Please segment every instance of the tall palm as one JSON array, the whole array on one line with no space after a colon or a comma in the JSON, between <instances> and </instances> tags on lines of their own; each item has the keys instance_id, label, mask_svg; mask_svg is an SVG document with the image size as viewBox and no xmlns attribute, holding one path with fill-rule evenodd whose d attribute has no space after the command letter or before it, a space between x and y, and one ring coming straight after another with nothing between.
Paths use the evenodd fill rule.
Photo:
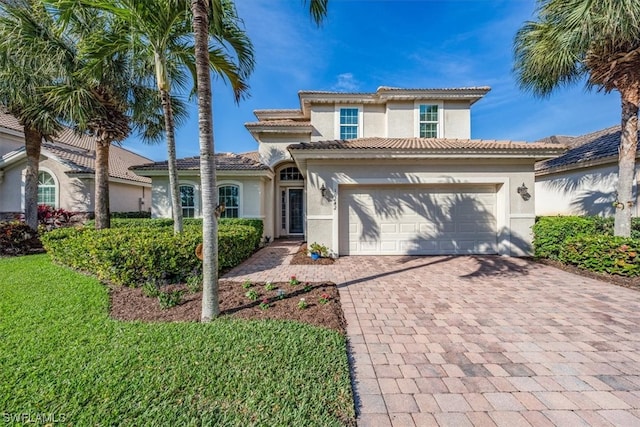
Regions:
<instances>
[{"instance_id":1,"label":"tall palm","mask_svg":"<svg viewBox=\"0 0 640 427\"><path fill-rule=\"evenodd\" d=\"M171 102L172 93L176 90L184 94L188 82L187 75L191 74L193 82L196 82L194 52L191 21L191 14L186 1L176 0L130 0L108 1L84 0L83 4L101 9L113 14L129 25L129 31L137 47L135 54L138 58L143 57L153 64L156 85L161 99L164 115L164 125L168 156L168 167L174 224L174 232L179 233L183 230L182 212L176 161L175 124L175 102ZM237 20L229 20L227 26L217 35L224 43L209 43L209 66L219 75L226 79L232 86L237 101L241 98L248 88L246 80L252 70L254 62L251 43L240 28ZM211 34L217 30L210 27Z\"/></svg>"},{"instance_id":2,"label":"tall palm","mask_svg":"<svg viewBox=\"0 0 640 427\"><path fill-rule=\"evenodd\" d=\"M622 103L621 138L619 153L619 168L614 233L619 236L629 236L631 231L632 193L638 138L638 114L640 103L640 2L613 0L540 0L537 21L526 22L515 37L515 72L522 88L544 97L560 86L572 84L587 76L587 87L607 91L617 90L620 94Z\"/></svg>"},{"instance_id":3,"label":"tall palm","mask_svg":"<svg viewBox=\"0 0 640 427\"><path fill-rule=\"evenodd\" d=\"M56 76L55 58L47 55L38 42L29 43L28 50L16 49L12 41L25 38L23 23L32 20L42 20L42 24L48 27L52 25L43 11L23 1L16 1L11 3L0 3L0 105L17 119L24 129L26 159L24 202L25 223L34 230L38 227L38 175L42 140L54 137L61 128L60 123L43 104L41 87L51 85ZM30 26L26 25L26 30L29 31Z\"/></svg>"},{"instance_id":4,"label":"tall palm","mask_svg":"<svg viewBox=\"0 0 640 427\"><path fill-rule=\"evenodd\" d=\"M45 105L78 130L94 135L96 144L95 173L95 209L96 229L110 228L109 195L109 153L111 144L121 142L136 128L144 135L159 133L156 110L159 105L155 92L148 89L143 78L139 78L133 71L138 60L130 52L112 49L113 46L121 46L128 37L127 26L108 15L89 8L79 7L75 0L39 0L47 5L47 10L59 24L58 31L50 33L37 33L55 52L62 51L67 58L64 71L53 86L45 88L46 94ZM104 55L106 49L110 54Z\"/></svg>"},{"instance_id":5,"label":"tall palm","mask_svg":"<svg viewBox=\"0 0 640 427\"><path fill-rule=\"evenodd\" d=\"M215 216L215 210L218 203L218 195L216 190L215 171L211 82L209 70L208 57L209 29L214 28L213 37L222 32L229 24L229 20L236 21L235 7L228 0L191 0L191 9L193 17L193 27L195 42L195 64L196 68L199 122L200 165L203 209L203 294L201 320L207 322L219 315L218 292L217 261L218 250L217 241L217 222ZM316 23L320 24L326 15L328 0L309 0L310 13Z\"/></svg>"}]
</instances>

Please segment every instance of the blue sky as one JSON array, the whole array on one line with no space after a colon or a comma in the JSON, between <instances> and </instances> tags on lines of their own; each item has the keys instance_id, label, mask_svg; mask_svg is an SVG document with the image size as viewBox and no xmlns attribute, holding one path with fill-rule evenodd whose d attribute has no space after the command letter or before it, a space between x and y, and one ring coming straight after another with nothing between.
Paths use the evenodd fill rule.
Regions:
<instances>
[{"instance_id":1,"label":"blue sky","mask_svg":"<svg viewBox=\"0 0 640 427\"><path fill-rule=\"evenodd\" d=\"M239 0L235 3L255 48L256 66L250 81L250 97L235 105L230 89L219 79L214 81L214 107L215 151L220 152L243 152L257 149L257 144L243 124L255 120L254 109L299 108L297 93L301 90L323 90L373 92L380 86L412 88L433 88L473 86L489 86L493 89L472 107L472 138L532 141L551 135L579 135L620 123L620 101L617 93L587 92L583 85L561 88L548 98L539 99L517 87L513 71L513 40L516 32L526 20L533 20L536 0L329 0L329 16L320 28L312 22L301 0ZM197 108L194 101L190 118L176 132L178 157L198 156ZM157 161L167 159L165 144L147 146L130 137L123 146Z\"/></svg>"}]
</instances>

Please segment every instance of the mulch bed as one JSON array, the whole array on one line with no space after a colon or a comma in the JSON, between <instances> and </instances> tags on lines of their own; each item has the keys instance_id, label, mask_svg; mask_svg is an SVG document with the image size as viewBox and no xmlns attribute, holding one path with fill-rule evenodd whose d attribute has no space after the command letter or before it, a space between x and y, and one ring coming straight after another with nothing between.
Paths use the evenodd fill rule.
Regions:
<instances>
[{"instance_id":1,"label":"mulch bed","mask_svg":"<svg viewBox=\"0 0 640 427\"><path fill-rule=\"evenodd\" d=\"M221 315L247 319L276 319L297 321L335 330L346 335L346 322L341 308L339 294L335 284L331 283L303 283L293 286L286 282L272 282L276 290L266 291L263 283L254 283L253 287L246 290L241 282L219 281L219 296ZM133 288L121 286L110 286L111 314L114 319L128 321L163 322L196 322L200 320L202 292L186 293L180 305L167 309L161 309L157 299L145 296L140 288ZM171 285L162 287L163 291L186 289L186 285ZM258 294L258 300L250 301L245 294L252 289ZM264 298L268 298L269 308L265 309L259 307ZM301 297L309 306L303 310L298 307ZM329 302L323 305L319 301L322 295L328 296ZM282 289L285 293L281 300L277 295L277 289Z\"/></svg>"},{"instance_id":2,"label":"mulch bed","mask_svg":"<svg viewBox=\"0 0 640 427\"><path fill-rule=\"evenodd\" d=\"M331 265L336 261L332 258L325 257L314 260L308 255L307 250L307 244L303 243L298 250L291 260L290 265Z\"/></svg>"},{"instance_id":3,"label":"mulch bed","mask_svg":"<svg viewBox=\"0 0 640 427\"><path fill-rule=\"evenodd\" d=\"M547 259L535 259L534 261L560 269L581 276L606 282L638 291L640 291L640 278L625 277L616 275L612 275L604 273L594 272L571 265L564 264L558 261Z\"/></svg>"}]
</instances>

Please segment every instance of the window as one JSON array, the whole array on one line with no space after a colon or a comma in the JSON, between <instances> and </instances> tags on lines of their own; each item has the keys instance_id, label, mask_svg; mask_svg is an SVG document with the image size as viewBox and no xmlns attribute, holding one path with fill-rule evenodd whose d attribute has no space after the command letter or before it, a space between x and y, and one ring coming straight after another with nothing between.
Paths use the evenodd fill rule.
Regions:
<instances>
[{"instance_id":1,"label":"window","mask_svg":"<svg viewBox=\"0 0 640 427\"><path fill-rule=\"evenodd\" d=\"M236 185L225 185L218 188L219 196L219 203L224 204L225 208L224 213L222 211L221 218L239 218L239 187Z\"/></svg>"},{"instance_id":2,"label":"window","mask_svg":"<svg viewBox=\"0 0 640 427\"><path fill-rule=\"evenodd\" d=\"M354 139L358 137L358 120L359 112L358 108L340 108L340 139Z\"/></svg>"},{"instance_id":3,"label":"window","mask_svg":"<svg viewBox=\"0 0 640 427\"><path fill-rule=\"evenodd\" d=\"M195 217L195 190L194 186L190 185L180 185L179 187L181 199L182 211L184 218L191 218Z\"/></svg>"},{"instance_id":4,"label":"window","mask_svg":"<svg viewBox=\"0 0 640 427\"><path fill-rule=\"evenodd\" d=\"M422 138L438 138L438 105L419 105L419 136Z\"/></svg>"},{"instance_id":5,"label":"window","mask_svg":"<svg viewBox=\"0 0 640 427\"><path fill-rule=\"evenodd\" d=\"M39 171L38 178L38 204L44 204L56 208L56 184L54 179L52 175L45 171Z\"/></svg>"},{"instance_id":6,"label":"window","mask_svg":"<svg viewBox=\"0 0 640 427\"><path fill-rule=\"evenodd\" d=\"M282 169L280 172L280 180L283 181L290 181L303 180L303 177L298 168L294 167L289 167Z\"/></svg>"}]
</instances>

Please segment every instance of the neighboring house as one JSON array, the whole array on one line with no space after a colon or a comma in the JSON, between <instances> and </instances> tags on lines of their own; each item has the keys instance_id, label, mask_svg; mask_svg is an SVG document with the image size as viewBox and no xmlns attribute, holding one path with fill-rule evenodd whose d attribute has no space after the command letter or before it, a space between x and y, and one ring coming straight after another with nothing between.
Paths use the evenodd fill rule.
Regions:
<instances>
[{"instance_id":1,"label":"neighboring house","mask_svg":"<svg viewBox=\"0 0 640 427\"><path fill-rule=\"evenodd\" d=\"M219 196L233 216L263 218L265 225L265 235L270 237L305 236L308 241L326 245L334 255L401 254L483 254L526 255L531 253L531 227L535 219L534 203L527 191L534 188L534 162L556 156L565 150L559 144L471 140L471 106L489 91L489 87L442 89L402 89L381 87L375 93L299 92L300 110L255 110L258 121L245 126L260 145L257 153L217 155ZM132 168L139 174L153 178L153 216L169 216L166 161ZM196 216L200 214L197 162L195 158L179 160L179 176L184 189L183 198Z\"/></svg>"},{"instance_id":2,"label":"neighboring house","mask_svg":"<svg viewBox=\"0 0 640 427\"><path fill-rule=\"evenodd\" d=\"M608 216L613 215L615 211L613 204L616 200L616 188L618 176L618 153L621 135L620 125L577 137L557 136L546 138L542 142L564 144L570 148L565 153L555 158L536 163L535 207L537 215L593 215ZM632 209L632 216L640 215L638 204L638 182L640 182L640 164L636 162L636 173L633 206L625 206L625 209Z\"/></svg>"},{"instance_id":3,"label":"neighboring house","mask_svg":"<svg viewBox=\"0 0 640 427\"><path fill-rule=\"evenodd\" d=\"M39 181L38 204L45 204L71 211L90 214L94 212L94 186L95 142L94 138L86 135L79 135L70 129L65 129L51 142L43 141L39 169ZM24 212L24 175L26 163L23 128L14 117L8 114L0 113L0 219L12 219ZM150 207L151 193L151 179L140 176L129 170L130 166L150 161L149 159L114 145L110 149L109 163L110 171L110 211L115 212L148 211Z\"/></svg>"}]
</instances>

